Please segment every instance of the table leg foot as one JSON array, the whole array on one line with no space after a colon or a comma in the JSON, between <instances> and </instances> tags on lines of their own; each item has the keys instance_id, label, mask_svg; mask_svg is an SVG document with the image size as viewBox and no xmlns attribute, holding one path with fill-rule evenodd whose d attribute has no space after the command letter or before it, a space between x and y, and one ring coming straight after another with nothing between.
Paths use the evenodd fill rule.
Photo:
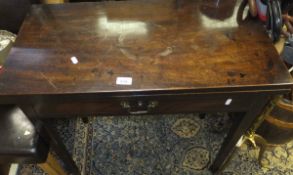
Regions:
<instances>
[{"instance_id":1,"label":"table leg foot","mask_svg":"<svg viewBox=\"0 0 293 175\"><path fill-rule=\"evenodd\" d=\"M224 141L220 150L214 162L210 168L212 172L216 173L222 170L224 166L228 161L234 150L236 144L242 135L251 127L253 123L261 113L264 107L267 103L269 99L268 96L264 95L256 95L255 97L255 101L252 105L251 103L251 108L240 120L236 121L235 122L232 126L227 136Z\"/></svg>"},{"instance_id":2,"label":"table leg foot","mask_svg":"<svg viewBox=\"0 0 293 175\"><path fill-rule=\"evenodd\" d=\"M67 174L62 167L56 158L50 153L49 154L45 163L39 164L38 165L41 169L49 175L67 175Z\"/></svg>"}]
</instances>

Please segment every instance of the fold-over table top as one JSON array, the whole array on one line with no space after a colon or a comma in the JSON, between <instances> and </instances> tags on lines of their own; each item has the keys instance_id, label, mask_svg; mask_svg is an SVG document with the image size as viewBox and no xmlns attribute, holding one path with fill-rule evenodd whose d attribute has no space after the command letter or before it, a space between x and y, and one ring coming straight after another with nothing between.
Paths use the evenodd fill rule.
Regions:
<instances>
[{"instance_id":1,"label":"fold-over table top","mask_svg":"<svg viewBox=\"0 0 293 175\"><path fill-rule=\"evenodd\" d=\"M36 5L32 7L23 24L15 44L0 74L0 95L93 93L130 91L134 92L147 91L170 91L175 90L208 91L221 90L225 91L250 90L266 90L287 88L292 84L292 80L266 33L262 25L256 20L247 19L237 22L237 15L240 1L229 1L225 2L177 0L153 1L140 1L101 2L91 3L77 3L57 5Z\"/></svg>"}]
</instances>

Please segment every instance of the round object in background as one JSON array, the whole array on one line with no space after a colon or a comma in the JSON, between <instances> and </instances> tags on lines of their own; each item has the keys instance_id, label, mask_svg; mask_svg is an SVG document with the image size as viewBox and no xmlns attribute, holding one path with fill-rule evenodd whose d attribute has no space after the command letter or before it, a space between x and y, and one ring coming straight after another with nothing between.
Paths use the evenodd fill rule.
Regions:
<instances>
[{"instance_id":1,"label":"round object in background","mask_svg":"<svg viewBox=\"0 0 293 175\"><path fill-rule=\"evenodd\" d=\"M16 38L16 35L9 32L8 31L0 30L0 67L1 65L1 68L4 63L7 56L8 55L11 48Z\"/></svg>"}]
</instances>

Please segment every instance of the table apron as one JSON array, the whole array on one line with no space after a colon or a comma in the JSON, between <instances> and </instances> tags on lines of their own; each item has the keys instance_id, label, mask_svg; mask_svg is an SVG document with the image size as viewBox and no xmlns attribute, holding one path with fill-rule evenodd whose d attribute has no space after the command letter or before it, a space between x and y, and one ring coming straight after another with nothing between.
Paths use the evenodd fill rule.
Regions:
<instances>
[{"instance_id":1,"label":"table apron","mask_svg":"<svg viewBox=\"0 0 293 175\"><path fill-rule=\"evenodd\" d=\"M72 117L81 116L104 115L123 115L158 114L180 113L197 112L219 112L248 111L252 103L256 98L255 94L234 94L228 93L226 94L207 94L163 96L133 97L111 98L107 99L85 100L79 101L76 99L71 101L61 102L56 101L55 103L46 101L32 104L32 106L37 115L46 118Z\"/></svg>"}]
</instances>

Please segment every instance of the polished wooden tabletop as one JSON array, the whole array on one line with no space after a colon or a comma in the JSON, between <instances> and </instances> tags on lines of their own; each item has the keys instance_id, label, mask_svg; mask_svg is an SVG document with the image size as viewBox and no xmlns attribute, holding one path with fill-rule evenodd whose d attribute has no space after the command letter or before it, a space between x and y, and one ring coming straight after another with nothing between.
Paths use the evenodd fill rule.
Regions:
<instances>
[{"instance_id":1,"label":"polished wooden tabletop","mask_svg":"<svg viewBox=\"0 0 293 175\"><path fill-rule=\"evenodd\" d=\"M237 22L236 17L240 0L222 1L208 0L204 1L176 0L155 1L151 0L139 1L76 3L60 5L33 5L25 20L12 50L0 74L0 95L52 94L91 93L136 91L169 91L178 90L201 91L260 90L289 88L292 83L292 79L279 57L263 27L257 20L247 19L241 22ZM117 77L132 77L132 85L120 85L116 83Z\"/></svg>"}]
</instances>

